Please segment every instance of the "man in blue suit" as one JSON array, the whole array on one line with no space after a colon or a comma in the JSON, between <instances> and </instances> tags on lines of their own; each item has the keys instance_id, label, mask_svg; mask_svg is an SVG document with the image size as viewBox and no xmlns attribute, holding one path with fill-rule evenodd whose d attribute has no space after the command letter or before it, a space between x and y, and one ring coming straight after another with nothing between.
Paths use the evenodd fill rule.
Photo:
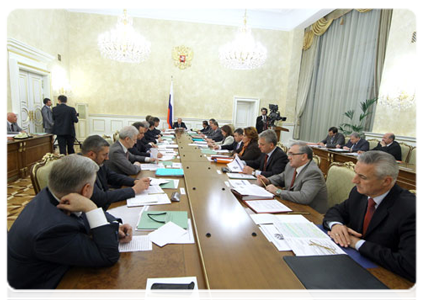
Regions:
<instances>
[{"instance_id":1,"label":"man in blue suit","mask_svg":"<svg viewBox=\"0 0 423 300\"><path fill-rule=\"evenodd\" d=\"M132 238L132 229L130 225L119 225L116 219L99 208L89 199L92 195L98 168L97 164L89 158L78 155L69 155L55 162L51 169L48 180L48 186L35 196L20 214L10 229L7 242L8 256L8 282L14 289L51 289L56 287L63 276L71 266L88 267L105 267L110 266L117 262L120 256L118 246L119 242L129 242Z\"/></svg>"}]
</instances>

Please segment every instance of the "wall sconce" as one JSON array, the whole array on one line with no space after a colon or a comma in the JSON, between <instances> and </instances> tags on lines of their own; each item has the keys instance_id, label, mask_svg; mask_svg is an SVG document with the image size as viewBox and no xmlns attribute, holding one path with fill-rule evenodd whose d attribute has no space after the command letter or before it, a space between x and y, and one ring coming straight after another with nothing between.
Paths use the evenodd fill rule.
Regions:
<instances>
[{"instance_id":1,"label":"wall sconce","mask_svg":"<svg viewBox=\"0 0 423 300\"><path fill-rule=\"evenodd\" d=\"M60 66L55 66L52 71L52 82L53 90L62 95L63 94L69 94L71 91L71 87L68 80L66 75L66 71Z\"/></svg>"}]
</instances>

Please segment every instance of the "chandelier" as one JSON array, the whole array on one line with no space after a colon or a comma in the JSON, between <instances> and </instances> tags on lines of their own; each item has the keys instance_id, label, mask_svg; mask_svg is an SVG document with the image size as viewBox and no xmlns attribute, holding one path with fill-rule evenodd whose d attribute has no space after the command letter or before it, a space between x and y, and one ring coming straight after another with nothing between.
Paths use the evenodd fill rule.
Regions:
<instances>
[{"instance_id":1,"label":"chandelier","mask_svg":"<svg viewBox=\"0 0 423 300\"><path fill-rule=\"evenodd\" d=\"M102 56L116 61L132 63L139 63L146 60L150 54L150 47L151 43L135 31L132 25L132 18L128 16L125 9L124 12L119 18L115 28L98 36L98 45Z\"/></svg>"},{"instance_id":2,"label":"chandelier","mask_svg":"<svg viewBox=\"0 0 423 300\"><path fill-rule=\"evenodd\" d=\"M392 109L399 110L404 110L409 108L415 104L415 95L410 95L406 92L404 91L400 91L402 92L397 92L394 96L386 95L381 97L379 101L380 104Z\"/></svg>"},{"instance_id":3,"label":"chandelier","mask_svg":"<svg viewBox=\"0 0 423 300\"><path fill-rule=\"evenodd\" d=\"M249 70L259 68L263 65L267 57L267 49L260 43L255 41L251 33L251 29L247 26L246 13L245 11L244 20L244 24L239 28L234 41L231 42L220 47L219 52L220 63L227 68L239 70Z\"/></svg>"}]
</instances>

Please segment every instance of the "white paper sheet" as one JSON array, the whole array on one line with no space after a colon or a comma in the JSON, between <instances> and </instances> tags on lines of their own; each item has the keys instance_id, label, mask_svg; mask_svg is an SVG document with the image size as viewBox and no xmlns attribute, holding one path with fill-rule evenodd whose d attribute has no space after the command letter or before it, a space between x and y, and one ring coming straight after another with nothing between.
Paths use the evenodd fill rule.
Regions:
<instances>
[{"instance_id":1,"label":"white paper sheet","mask_svg":"<svg viewBox=\"0 0 423 300\"><path fill-rule=\"evenodd\" d=\"M292 211L292 210L283 204L276 200L251 200L249 201L244 201L257 213L270 213L287 212Z\"/></svg>"},{"instance_id":2,"label":"white paper sheet","mask_svg":"<svg viewBox=\"0 0 423 300\"><path fill-rule=\"evenodd\" d=\"M184 229L172 222L169 222L162 226L158 229L148 234L148 235L151 241L160 247L162 247L169 243L178 239L184 235L185 234L187 234L187 230Z\"/></svg>"},{"instance_id":3,"label":"white paper sheet","mask_svg":"<svg viewBox=\"0 0 423 300\"><path fill-rule=\"evenodd\" d=\"M131 241L128 243L120 243L119 246L119 252L128 252L147 251L151 251L152 249L152 244L148 236L146 235L136 235L138 236L133 236Z\"/></svg>"},{"instance_id":4,"label":"white paper sheet","mask_svg":"<svg viewBox=\"0 0 423 300\"><path fill-rule=\"evenodd\" d=\"M247 180L229 180L230 185L233 187L246 186L251 185L251 183Z\"/></svg>"},{"instance_id":5,"label":"white paper sheet","mask_svg":"<svg viewBox=\"0 0 423 300\"><path fill-rule=\"evenodd\" d=\"M263 224L259 226L261 230L271 243L273 243L278 250L279 251L290 251L291 249L290 245L283 239L277 238L277 236L280 236L278 231L276 227L274 225L270 224Z\"/></svg>"},{"instance_id":6,"label":"white paper sheet","mask_svg":"<svg viewBox=\"0 0 423 300\"><path fill-rule=\"evenodd\" d=\"M238 173L226 173L229 178L234 179L256 179L253 175Z\"/></svg>"},{"instance_id":7,"label":"white paper sheet","mask_svg":"<svg viewBox=\"0 0 423 300\"><path fill-rule=\"evenodd\" d=\"M130 207L149 205L151 205L172 204L167 194L154 194L152 195L137 195L137 196L133 198L127 199L127 206Z\"/></svg>"}]
</instances>

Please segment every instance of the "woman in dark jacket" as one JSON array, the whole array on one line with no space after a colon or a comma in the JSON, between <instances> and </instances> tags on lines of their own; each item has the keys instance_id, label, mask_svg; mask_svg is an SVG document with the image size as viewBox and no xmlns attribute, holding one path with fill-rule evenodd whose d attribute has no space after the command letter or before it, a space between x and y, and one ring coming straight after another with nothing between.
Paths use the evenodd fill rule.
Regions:
<instances>
[{"instance_id":1,"label":"woman in dark jacket","mask_svg":"<svg viewBox=\"0 0 423 300\"><path fill-rule=\"evenodd\" d=\"M254 160L258 158L261 154L261 152L258 146L258 134L256 128L252 127L248 127L244 128L243 142L243 146L242 148L238 150L237 154L241 160Z\"/></svg>"}]
</instances>

